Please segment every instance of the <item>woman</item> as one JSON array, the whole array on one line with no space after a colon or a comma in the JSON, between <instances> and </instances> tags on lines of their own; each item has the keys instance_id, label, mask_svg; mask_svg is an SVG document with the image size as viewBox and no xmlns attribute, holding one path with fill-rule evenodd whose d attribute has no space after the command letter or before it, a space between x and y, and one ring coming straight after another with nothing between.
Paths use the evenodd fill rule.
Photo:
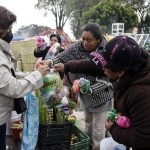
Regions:
<instances>
[{"instance_id":1,"label":"woman","mask_svg":"<svg viewBox=\"0 0 150 150\"><path fill-rule=\"evenodd\" d=\"M65 49L61 48L61 39L59 35L57 34L51 34L50 37L50 41L49 46L47 46L43 49L40 48L42 47L37 47L34 51L34 56L38 58L42 58L42 60L46 60L53 57L59 53L63 52L64 50ZM60 74L61 79L63 79L64 75L64 74L60 72L59 74ZM55 52L53 52L53 49L55 49Z\"/></svg>"},{"instance_id":2,"label":"woman","mask_svg":"<svg viewBox=\"0 0 150 150\"><path fill-rule=\"evenodd\" d=\"M50 41L49 46L47 46L43 49L41 51L41 47L37 47L34 51L34 56L38 58L42 57L42 60L48 59L50 57L48 55L50 54L48 53L50 49L54 44L59 43L58 48L58 49L57 53L56 53L52 55L57 55L55 54L60 53L64 51L64 49L62 49L60 45L61 45L61 39L59 35L55 34L51 34L50 37Z\"/></svg>"},{"instance_id":3,"label":"woman","mask_svg":"<svg viewBox=\"0 0 150 150\"><path fill-rule=\"evenodd\" d=\"M150 104L149 98L150 96L150 73L149 75L150 69L150 59L148 53L142 50L134 40L128 37L122 36L116 37L106 44L105 51L100 53L96 52L91 54L91 60L83 60L76 62L72 61L65 64L58 64L54 65L55 69L60 71L64 69L66 71L77 72L81 72L101 74L102 69L103 67L104 72L113 83L114 91L114 107L117 111L117 112L130 118L131 122L131 127L124 129L120 127L115 123L111 122L108 118L106 121L106 128L111 132L112 138L107 138L102 140L100 145L100 149L108 150L114 150L114 146L119 144L117 143L123 144L127 147L132 147L132 150L146 150L150 149L150 132L149 128L150 124L150 110L149 112ZM118 145L124 147L123 145ZM114 139L115 141L111 140Z\"/></svg>"},{"instance_id":4,"label":"woman","mask_svg":"<svg viewBox=\"0 0 150 150\"><path fill-rule=\"evenodd\" d=\"M117 124L112 122L108 118L105 122L107 130L109 130L111 134L113 139L118 143L123 144L127 147L132 147L132 150L149 150L150 148L150 109L150 59L148 53L142 50L136 42L131 38L123 36L118 36L113 39L106 44L105 51L100 55L103 59L103 65L104 71L107 76L114 81L114 106L117 112L128 117L131 121L131 127L124 129L120 128ZM103 143L102 141L101 146L104 146Z\"/></svg>"},{"instance_id":5,"label":"woman","mask_svg":"<svg viewBox=\"0 0 150 150\"><path fill-rule=\"evenodd\" d=\"M0 71L0 81L1 79L0 86L0 150L5 150L6 148L5 137L6 139L6 122L8 122L9 121L11 116L11 112L13 108L14 101L13 100L14 98L18 98L24 96L28 93L34 90L43 86L43 81L42 76L43 76L49 71L49 67L45 65L44 66L40 66L36 71L26 74L22 73L16 73L17 80L13 75L12 76L11 69L15 70L16 65L16 61L12 52L10 48L10 46L9 42L11 42L13 35L12 37L11 29L14 22L16 22L16 16L10 11L6 8L2 6L0 6Z\"/></svg>"},{"instance_id":6,"label":"woman","mask_svg":"<svg viewBox=\"0 0 150 150\"><path fill-rule=\"evenodd\" d=\"M95 150L99 150L99 143L105 136L105 129L104 122L106 115L106 111L110 109L111 107L112 92L111 89L104 89L102 90L97 92L90 95L86 94L80 94L81 100L83 104L84 108L85 122L85 128L86 132L89 136L92 142L92 149ZM103 48L103 43L101 31L100 26L94 23L89 23L84 26L81 30L81 40L76 42L70 47L52 59L51 60L47 60L46 63L48 63L52 66L51 61L54 65L55 64L60 62L65 63L71 60L75 60L88 59L90 56L91 52L96 51L101 51ZM78 79L83 78L88 79L93 87L97 88L97 84L96 77L98 76L93 76L81 73L77 74L73 74L76 76L71 80ZM104 76L100 76L100 79L104 81L104 83L108 79Z\"/></svg>"}]
</instances>

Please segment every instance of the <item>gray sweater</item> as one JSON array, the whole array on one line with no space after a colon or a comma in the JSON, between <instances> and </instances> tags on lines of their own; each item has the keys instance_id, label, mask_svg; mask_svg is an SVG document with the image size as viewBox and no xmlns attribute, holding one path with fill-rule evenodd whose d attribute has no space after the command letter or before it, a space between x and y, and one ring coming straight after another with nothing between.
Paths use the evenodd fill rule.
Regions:
<instances>
[{"instance_id":1,"label":"gray sweater","mask_svg":"<svg viewBox=\"0 0 150 150\"><path fill-rule=\"evenodd\" d=\"M87 110L85 111L94 112L98 112L105 111L109 110L111 106L112 92L112 88L108 88L108 86L101 82L101 83L96 81L96 76L94 76L87 74L79 73L75 73L77 74L74 74L76 79L84 78L89 80L91 84L91 87L93 91L93 94L87 95L89 94L80 94L81 98L81 99L83 102L84 108ZM77 42L73 44L73 45L57 56L52 59L54 65L55 64L61 62L61 63L65 63L71 60L78 60L85 59L89 59L90 52L87 52L82 45L80 41ZM100 79L105 81L108 82L106 77L102 76L99 76Z\"/></svg>"}]
</instances>

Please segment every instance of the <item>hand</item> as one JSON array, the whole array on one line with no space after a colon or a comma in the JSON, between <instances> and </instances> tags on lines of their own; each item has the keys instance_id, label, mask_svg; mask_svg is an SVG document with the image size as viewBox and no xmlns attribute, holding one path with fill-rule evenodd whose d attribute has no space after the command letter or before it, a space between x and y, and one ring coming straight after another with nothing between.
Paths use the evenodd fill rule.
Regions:
<instances>
[{"instance_id":1,"label":"hand","mask_svg":"<svg viewBox=\"0 0 150 150\"><path fill-rule=\"evenodd\" d=\"M40 59L39 58L36 62L35 67L35 69L39 68L40 65L44 65L44 61Z\"/></svg>"},{"instance_id":2,"label":"hand","mask_svg":"<svg viewBox=\"0 0 150 150\"><path fill-rule=\"evenodd\" d=\"M52 60L50 59L46 59L48 60L44 60L44 64L50 66L53 64Z\"/></svg>"},{"instance_id":3,"label":"hand","mask_svg":"<svg viewBox=\"0 0 150 150\"><path fill-rule=\"evenodd\" d=\"M59 72L64 72L64 64L60 63L59 63L57 64L56 64L53 66L55 71L59 71L57 72L61 71Z\"/></svg>"},{"instance_id":4,"label":"hand","mask_svg":"<svg viewBox=\"0 0 150 150\"><path fill-rule=\"evenodd\" d=\"M108 129L109 131L109 129L113 124L113 123L108 117L105 122L105 126L107 130Z\"/></svg>"},{"instance_id":5,"label":"hand","mask_svg":"<svg viewBox=\"0 0 150 150\"><path fill-rule=\"evenodd\" d=\"M50 69L48 65L41 65L36 69L43 75L41 76L45 76L50 70Z\"/></svg>"}]
</instances>

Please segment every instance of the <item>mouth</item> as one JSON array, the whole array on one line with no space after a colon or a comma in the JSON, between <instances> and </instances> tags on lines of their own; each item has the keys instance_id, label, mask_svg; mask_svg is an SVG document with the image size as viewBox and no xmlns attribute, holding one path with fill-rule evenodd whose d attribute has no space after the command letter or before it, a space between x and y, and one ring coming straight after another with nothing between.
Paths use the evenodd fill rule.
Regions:
<instances>
[{"instance_id":1,"label":"mouth","mask_svg":"<svg viewBox=\"0 0 150 150\"><path fill-rule=\"evenodd\" d=\"M87 46L84 46L85 50L90 51L92 50Z\"/></svg>"}]
</instances>

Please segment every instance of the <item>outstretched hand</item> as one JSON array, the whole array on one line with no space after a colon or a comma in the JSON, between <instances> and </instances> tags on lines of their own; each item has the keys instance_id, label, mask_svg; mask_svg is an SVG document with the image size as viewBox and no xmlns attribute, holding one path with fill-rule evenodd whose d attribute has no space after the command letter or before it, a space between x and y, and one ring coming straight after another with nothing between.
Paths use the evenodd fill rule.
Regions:
<instances>
[{"instance_id":1,"label":"outstretched hand","mask_svg":"<svg viewBox=\"0 0 150 150\"><path fill-rule=\"evenodd\" d=\"M43 60L39 59L36 61L35 68L36 70L40 65L44 65L45 63Z\"/></svg>"},{"instance_id":2,"label":"outstretched hand","mask_svg":"<svg viewBox=\"0 0 150 150\"><path fill-rule=\"evenodd\" d=\"M45 76L48 72L49 74L50 69L48 65L41 65L36 69L43 75L41 76Z\"/></svg>"},{"instance_id":3,"label":"outstretched hand","mask_svg":"<svg viewBox=\"0 0 150 150\"><path fill-rule=\"evenodd\" d=\"M56 64L53 66L54 70L60 72L64 72L64 64L60 63Z\"/></svg>"}]
</instances>

